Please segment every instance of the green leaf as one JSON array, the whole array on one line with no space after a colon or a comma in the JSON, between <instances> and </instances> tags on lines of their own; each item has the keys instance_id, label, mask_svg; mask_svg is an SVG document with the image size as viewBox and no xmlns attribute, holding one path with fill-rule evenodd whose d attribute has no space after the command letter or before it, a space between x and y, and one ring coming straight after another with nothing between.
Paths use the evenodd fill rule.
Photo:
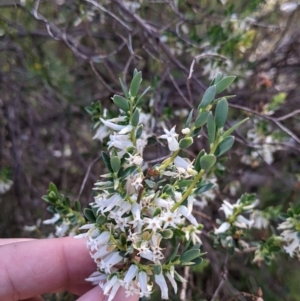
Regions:
<instances>
[{"instance_id":1,"label":"green leaf","mask_svg":"<svg viewBox=\"0 0 300 301\"><path fill-rule=\"evenodd\" d=\"M99 215L96 220L96 223L100 226L104 225L105 224L107 219L105 215Z\"/></svg>"},{"instance_id":2,"label":"green leaf","mask_svg":"<svg viewBox=\"0 0 300 301\"><path fill-rule=\"evenodd\" d=\"M133 97L135 97L137 94L140 87L140 85L142 81L142 76L141 72L137 72L133 78L130 85L130 95Z\"/></svg>"},{"instance_id":3,"label":"green leaf","mask_svg":"<svg viewBox=\"0 0 300 301\"><path fill-rule=\"evenodd\" d=\"M128 245L127 244L127 235L126 237L125 233L121 233L120 238L121 244L124 246Z\"/></svg>"},{"instance_id":4,"label":"green leaf","mask_svg":"<svg viewBox=\"0 0 300 301\"><path fill-rule=\"evenodd\" d=\"M236 124L226 131L224 132L223 137L224 138L226 138L228 136L241 125L249 119L250 118L246 118Z\"/></svg>"},{"instance_id":5,"label":"green leaf","mask_svg":"<svg viewBox=\"0 0 300 301\"><path fill-rule=\"evenodd\" d=\"M216 130L216 127L212 113L210 112L208 116L207 123L207 127L209 142L210 144L214 143Z\"/></svg>"},{"instance_id":6,"label":"green leaf","mask_svg":"<svg viewBox=\"0 0 300 301\"><path fill-rule=\"evenodd\" d=\"M119 81L123 92L125 97L128 98L129 96L129 95L128 91L126 87L123 83L121 79L119 77Z\"/></svg>"},{"instance_id":7,"label":"green leaf","mask_svg":"<svg viewBox=\"0 0 300 301\"><path fill-rule=\"evenodd\" d=\"M136 135L136 139L139 139L140 138L143 131L143 124L141 124L137 127L135 137Z\"/></svg>"},{"instance_id":8,"label":"green leaf","mask_svg":"<svg viewBox=\"0 0 300 301\"><path fill-rule=\"evenodd\" d=\"M173 231L169 229L166 229L162 231L161 234L164 239L170 239L173 235Z\"/></svg>"},{"instance_id":9,"label":"green leaf","mask_svg":"<svg viewBox=\"0 0 300 301\"><path fill-rule=\"evenodd\" d=\"M75 200L74 207L75 205L75 211L80 212L81 212L81 205L79 201L80 200Z\"/></svg>"},{"instance_id":10,"label":"green leaf","mask_svg":"<svg viewBox=\"0 0 300 301\"><path fill-rule=\"evenodd\" d=\"M184 138L179 141L179 146L181 149L188 148L193 142L193 138L191 137L186 137L188 138Z\"/></svg>"},{"instance_id":11,"label":"green leaf","mask_svg":"<svg viewBox=\"0 0 300 301\"><path fill-rule=\"evenodd\" d=\"M87 208L85 208L84 211L84 215L88 221L92 222L93 224L96 220L96 218L92 210L93 209Z\"/></svg>"},{"instance_id":12,"label":"green leaf","mask_svg":"<svg viewBox=\"0 0 300 301\"><path fill-rule=\"evenodd\" d=\"M190 124L193 114L193 109L192 109L189 114L185 123L184 128L186 128L190 126Z\"/></svg>"},{"instance_id":13,"label":"green leaf","mask_svg":"<svg viewBox=\"0 0 300 301\"><path fill-rule=\"evenodd\" d=\"M110 158L108 154L104 152L102 152L101 155L104 163L108 170L112 173L113 173L113 170L110 163Z\"/></svg>"},{"instance_id":14,"label":"green leaf","mask_svg":"<svg viewBox=\"0 0 300 301\"><path fill-rule=\"evenodd\" d=\"M197 156L197 157L194 164L195 170L199 172L201 170L201 166L200 161L201 157L205 154L205 150L203 150L205 149L201 150Z\"/></svg>"},{"instance_id":15,"label":"green leaf","mask_svg":"<svg viewBox=\"0 0 300 301\"><path fill-rule=\"evenodd\" d=\"M217 94L220 93L226 89L227 89L228 86L235 80L236 76L230 76L226 77L219 81L216 85L216 92Z\"/></svg>"},{"instance_id":16,"label":"green leaf","mask_svg":"<svg viewBox=\"0 0 300 301\"><path fill-rule=\"evenodd\" d=\"M113 99L114 104L120 108L124 111L126 112L129 111L130 108L129 101L123 97L118 95L114 95L112 99Z\"/></svg>"},{"instance_id":17,"label":"green leaf","mask_svg":"<svg viewBox=\"0 0 300 301\"><path fill-rule=\"evenodd\" d=\"M192 250L189 250L184 253L180 256L180 262L182 263L191 262L192 260L197 258L200 257L200 250L190 249Z\"/></svg>"},{"instance_id":18,"label":"green leaf","mask_svg":"<svg viewBox=\"0 0 300 301\"><path fill-rule=\"evenodd\" d=\"M203 258L199 257L194 259L193 260L192 262L194 263L189 266L195 266L201 264L203 260Z\"/></svg>"},{"instance_id":19,"label":"green leaf","mask_svg":"<svg viewBox=\"0 0 300 301\"><path fill-rule=\"evenodd\" d=\"M177 255L180 244L178 244L171 255L167 260L166 262L168 263L173 261L172 260L175 258L176 254Z\"/></svg>"},{"instance_id":20,"label":"green leaf","mask_svg":"<svg viewBox=\"0 0 300 301\"><path fill-rule=\"evenodd\" d=\"M194 194L200 194L205 192L209 190L215 186L215 184L211 183L206 183L197 188L194 192Z\"/></svg>"},{"instance_id":21,"label":"green leaf","mask_svg":"<svg viewBox=\"0 0 300 301\"><path fill-rule=\"evenodd\" d=\"M139 96L136 102L136 106L139 106L141 103L145 94L146 94L151 87L149 85L149 87L145 89L143 93Z\"/></svg>"},{"instance_id":22,"label":"green leaf","mask_svg":"<svg viewBox=\"0 0 300 301\"><path fill-rule=\"evenodd\" d=\"M214 165L216 161L216 157L213 155L206 155L202 156L200 160L201 168L201 169L208 170Z\"/></svg>"},{"instance_id":23,"label":"green leaf","mask_svg":"<svg viewBox=\"0 0 300 301\"><path fill-rule=\"evenodd\" d=\"M193 133L190 133L190 137L194 137L198 135L199 135L200 131L201 131L201 127L195 129L191 132Z\"/></svg>"},{"instance_id":24,"label":"green leaf","mask_svg":"<svg viewBox=\"0 0 300 301\"><path fill-rule=\"evenodd\" d=\"M113 156L110 160L111 166L114 172L117 173L119 172L121 166L121 162L118 156Z\"/></svg>"},{"instance_id":25,"label":"green leaf","mask_svg":"<svg viewBox=\"0 0 300 301\"><path fill-rule=\"evenodd\" d=\"M216 94L216 85L212 85L214 86L210 86L205 92L202 98L201 102L198 107L198 112L199 110L199 109L204 108L210 104L214 99Z\"/></svg>"},{"instance_id":26,"label":"green leaf","mask_svg":"<svg viewBox=\"0 0 300 301\"><path fill-rule=\"evenodd\" d=\"M197 118L194 125L197 128L202 126L207 122L208 114L209 116L209 111L204 111L206 112L202 112Z\"/></svg>"},{"instance_id":27,"label":"green leaf","mask_svg":"<svg viewBox=\"0 0 300 301\"><path fill-rule=\"evenodd\" d=\"M53 191L50 191L48 195L49 197L49 199L55 200L59 199L58 198L57 194Z\"/></svg>"},{"instance_id":28,"label":"green leaf","mask_svg":"<svg viewBox=\"0 0 300 301\"><path fill-rule=\"evenodd\" d=\"M56 202L56 198L54 199L50 198L48 195L44 195L43 197L42 195L42 199L47 202L50 203L55 204Z\"/></svg>"},{"instance_id":29,"label":"green leaf","mask_svg":"<svg viewBox=\"0 0 300 301\"><path fill-rule=\"evenodd\" d=\"M219 72L215 78L214 83L215 84L217 84L223 77L222 73Z\"/></svg>"},{"instance_id":30,"label":"green leaf","mask_svg":"<svg viewBox=\"0 0 300 301\"><path fill-rule=\"evenodd\" d=\"M138 108L136 110L135 108L134 114L133 112L131 123L133 127L137 127L138 123L139 125L139 120L140 112Z\"/></svg>"},{"instance_id":31,"label":"green leaf","mask_svg":"<svg viewBox=\"0 0 300 301\"><path fill-rule=\"evenodd\" d=\"M229 150L233 145L235 138L234 136L228 136L218 145L216 149L215 154L217 157L220 156Z\"/></svg>"},{"instance_id":32,"label":"green leaf","mask_svg":"<svg viewBox=\"0 0 300 301\"><path fill-rule=\"evenodd\" d=\"M119 178L122 179L134 173L138 168L135 164L134 166L131 166L125 169L126 170L121 170L119 173Z\"/></svg>"},{"instance_id":33,"label":"green leaf","mask_svg":"<svg viewBox=\"0 0 300 301\"><path fill-rule=\"evenodd\" d=\"M177 184L179 188L181 188L189 186L192 184L193 180L183 180L178 183Z\"/></svg>"},{"instance_id":34,"label":"green leaf","mask_svg":"<svg viewBox=\"0 0 300 301\"><path fill-rule=\"evenodd\" d=\"M174 277L177 281L181 282L185 282L186 281L178 272L174 271Z\"/></svg>"},{"instance_id":35,"label":"green leaf","mask_svg":"<svg viewBox=\"0 0 300 301\"><path fill-rule=\"evenodd\" d=\"M161 274L162 270L162 269L161 265L155 265L153 270L156 275L157 275Z\"/></svg>"},{"instance_id":36,"label":"green leaf","mask_svg":"<svg viewBox=\"0 0 300 301\"><path fill-rule=\"evenodd\" d=\"M54 192L55 193L58 198L59 196L58 190L56 186L52 181L49 185L49 190Z\"/></svg>"},{"instance_id":37,"label":"green leaf","mask_svg":"<svg viewBox=\"0 0 300 301\"><path fill-rule=\"evenodd\" d=\"M153 217L154 217L161 214L161 210L162 211L160 207L156 207L153 213Z\"/></svg>"},{"instance_id":38,"label":"green leaf","mask_svg":"<svg viewBox=\"0 0 300 301\"><path fill-rule=\"evenodd\" d=\"M217 128L223 128L227 119L228 111L228 103L226 99L224 98L222 98L218 103L215 110L215 123Z\"/></svg>"},{"instance_id":39,"label":"green leaf","mask_svg":"<svg viewBox=\"0 0 300 301\"><path fill-rule=\"evenodd\" d=\"M145 183L146 183L148 187L153 188L156 184L157 183L148 179L145 179Z\"/></svg>"}]
</instances>

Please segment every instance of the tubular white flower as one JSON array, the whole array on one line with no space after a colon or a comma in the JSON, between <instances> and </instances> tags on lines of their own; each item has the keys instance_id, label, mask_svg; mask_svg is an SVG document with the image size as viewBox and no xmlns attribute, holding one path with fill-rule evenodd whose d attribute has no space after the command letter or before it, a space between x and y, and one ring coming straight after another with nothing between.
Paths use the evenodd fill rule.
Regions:
<instances>
[{"instance_id":1,"label":"tubular white flower","mask_svg":"<svg viewBox=\"0 0 300 301\"><path fill-rule=\"evenodd\" d=\"M188 208L184 206L180 206L178 209L179 212L186 218L194 225L197 227L198 225L199 227L199 224L194 216L189 212Z\"/></svg>"},{"instance_id":2,"label":"tubular white flower","mask_svg":"<svg viewBox=\"0 0 300 301\"><path fill-rule=\"evenodd\" d=\"M45 220L44 219L43 224L49 225L47 224L53 224L57 222L60 218L60 214L58 213L57 213L50 219Z\"/></svg>"},{"instance_id":3,"label":"tubular white flower","mask_svg":"<svg viewBox=\"0 0 300 301\"><path fill-rule=\"evenodd\" d=\"M162 299L168 299L168 287L165 279L162 273L158 275L156 273L155 276L155 281L159 286L161 290L161 295Z\"/></svg>"},{"instance_id":4,"label":"tubular white flower","mask_svg":"<svg viewBox=\"0 0 300 301\"><path fill-rule=\"evenodd\" d=\"M108 128L109 127L103 126L99 126L95 134L92 139L97 139L101 141L103 141L108 135L109 137L110 132Z\"/></svg>"},{"instance_id":5,"label":"tubular white flower","mask_svg":"<svg viewBox=\"0 0 300 301\"><path fill-rule=\"evenodd\" d=\"M118 278L117 276L113 276L104 286L103 288L103 292L106 296L107 295L113 286L118 282Z\"/></svg>"},{"instance_id":6,"label":"tubular white flower","mask_svg":"<svg viewBox=\"0 0 300 301\"><path fill-rule=\"evenodd\" d=\"M168 143L169 150L171 151L175 151L179 149L179 144L177 140L178 135L175 131L175 127L177 126L175 126L169 131L165 128L163 129L165 133L165 134L160 136L159 138L164 139L166 139Z\"/></svg>"},{"instance_id":7,"label":"tubular white flower","mask_svg":"<svg viewBox=\"0 0 300 301\"><path fill-rule=\"evenodd\" d=\"M137 276L138 272L138 267L136 265L132 264L129 268L125 275L124 280L125 284L128 284Z\"/></svg>"},{"instance_id":8,"label":"tubular white flower","mask_svg":"<svg viewBox=\"0 0 300 301\"><path fill-rule=\"evenodd\" d=\"M230 227L230 224L227 222L223 222L225 223L222 223L220 227L217 229L215 229L214 233L217 234L223 233L227 231Z\"/></svg>"},{"instance_id":9,"label":"tubular white flower","mask_svg":"<svg viewBox=\"0 0 300 301\"><path fill-rule=\"evenodd\" d=\"M176 167L183 168L187 170L189 168L193 168L193 165L189 162L183 158L179 156L176 156L175 160L174 158L174 163Z\"/></svg>"},{"instance_id":10,"label":"tubular white flower","mask_svg":"<svg viewBox=\"0 0 300 301\"><path fill-rule=\"evenodd\" d=\"M116 124L108 120L104 120L103 118L100 118L101 122L107 127L115 131L119 131L125 128L127 126Z\"/></svg>"},{"instance_id":11,"label":"tubular white flower","mask_svg":"<svg viewBox=\"0 0 300 301\"><path fill-rule=\"evenodd\" d=\"M244 217L240 215L238 217L237 215L236 221L234 223L237 227L244 228L251 228L254 222L254 220L249 220Z\"/></svg>"},{"instance_id":12,"label":"tubular white flower","mask_svg":"<svg viewBox=\"0 0 300 301\"><path fill-rule=\"evenodd\" d=\"M234 206L228 202L229 201L224 200L222 205L220 209L221 210L223 210L226 217L226 218L230 217L233 213Z\"/></svg>"},{"instance_id":13,"label":"tubular white flower","mask_svg":"<svg viewBox=\"0 0 300 301\"><path fill-rule=\"evenodd\" d=\"M175 294L177 294L178 286L177 288L177 283L172 275L168 272L167 271L166 276L169 280L174 290Z\"/></svg>"},{"instance_id":14,"label":"tubular white flower","mask_svg":"<svg viewBox=\"0 0 300 301\"><path fill-rule=\"evenodd\" d=\"M148 291L147 284L148 283L147 278L147 274L143 271L142 271L138 273L138 281L140 288L141 292L141 296L143 296L147 295Z\"/></svg>"},{"instance_id":15,"label":"tubular white flower","mask_svg":"<svg viewBox=\"0 0 300 301\"><path fill-rule=\"evenodd\" d=\"M90 276L84 280L91 282L92 282L93 285L97 285L101 282L106 280L107 279L107 275L99 272L97 271L93 273Z\"/></svg>"}]
</instances>

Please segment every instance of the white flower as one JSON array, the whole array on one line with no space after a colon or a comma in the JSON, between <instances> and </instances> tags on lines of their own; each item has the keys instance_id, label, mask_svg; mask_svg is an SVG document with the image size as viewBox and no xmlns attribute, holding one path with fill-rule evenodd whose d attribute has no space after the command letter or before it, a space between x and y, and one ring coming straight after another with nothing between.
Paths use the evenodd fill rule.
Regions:
<instances>
[{"instance_id":1,"label":"white flower","mask_svg":"<svg viewBox=\"0 0 300 301\"><path fill-rule=\"evenodd\" d=\"M177 168L183 168L187 170L189 168L193 168L193 165L185 159L179 156L176 156L175 160L174 158L174 163Z\"/></svg>"},{"instance_id":2,"label":"white flower","mask_svg":"<svg viewBox=\"0 0 300 301\"><path fill-rule=\"evenodd\" d=\"M103 286L103 290L105 295L109 295L108 301L111 301L114 297L116 294L116 293L121 285L121 284L117 276L113 276L110 280L106 282L107 283Z\"/></svg>"},{"instance_id":3,"label":"white flower","mask_svg":"<svg viewBox=\"0 0 300 301\"><path fill-rule=\"evenodd\" d=\"M107 279L107 275L99 272L97 271L93 273L87 278L84 280L92 282L93 285L97 285L101 282L106 280Z\"/></svg>"},{"instance_id":4,"label":"white flower","mask_svg":"<svg viewBox=\"0 0 300 301\"><path fill-rule=\"evenodd\" d=\"M103 139L107 137L110 133L109 129L105 126L99 126L94 136L93 135L93 139L100 139L98 140L103 141Z\"/></svg>"},{"instance_id":5,"label":"white flower","mask_svg":"<svg viewBox=\"0 0 300 301\"><path fill-rule=\"evenodd\" d=\"M296 2L287 2L280 5L280 10L287 13L294 12L292 11L296 10L299 4Z\"/></svg>"},{"instance_id":6,"label":"white flower","mask_svg":"<svg viewBox=\"0 0 300 301\"><path fill-rule=\"evenodd\" d=\"M147 282L148 284L147 274L143 271L142 271L138 273L138 281L140 288L141 292L140 297L146 296L146 298L149 294L150 293L148 289Z\"/></svg>"},{"instance_id":7,"label":"white flower","mask_svg":"<svg viewBox=\"0 0 300 301\"><path fill-rule=\"evenodd\" d=\"M119 252L111 252L110 254L103 259L102 260L100 263L100 269L105 271L107 274L111 273L111 268L115 265L119 263L123 260L123 257L119 255Z\"/></svg>"},{"instance_id":8,"label":"white flower","mask_svg":"<svg viewBox=\"0 0 300 301\"><path fill-rule=\"evenodd\" d=\"M199 226L199 224L194 216L191 214L186 206L180 206L178 209L178 211L194 225L197 227Z\"/></svg>"},{"instance_id":9,"label":"white flower","mask_svg":"<svg viewBox=\"0 0 300 301\"><path fill-rule=\"evenodd\" d=\"M138 272L138 267L136 265L132 264L128 270L125 275L124 280L125 285L128 284L137 276Z\"/></svg>"},{"instance_id":10,"label":"white flower","mask_svg":"<svg viewBox=\"0 0 300 301\"><path fill-rule=\"evenodd\" d=\"M285 230L281 235L288 245L289 246L284 246L284 250L291 256L289 257L293 257L294 253L297 251L299 251L300 241L299 237L298 236L298 232L292 232L288 230Z\"/></svg>"},{"instance_id":11,"label":"white flower","mask_svg":"<svg viewBox=\"0 0 300 301\"><path fill-rule=\"evenodd\" d=\"M161 290L161 295L162 299L168 299L168 287L165 279L162 273L158 275L156 273L155 276L155 281L159 286Z\"/></svg>"},{"instance_id":12,"label":"white flower","mask_svg":"<svg viewBox=\"0 0 300 301\"><path fill-rule=\"evenodd\" d=\"M100 118L101 122L107 127L115 131L119 131L125 128L127 126L121 125L119 125L110 121L111 120L105 120L102 118Z\"/></svg>"},{"instance_id":13,"label":"white flower","mask_svg":"<svg viewBox=\"0 0 300 301\"><path fill-rule=\"evenodd\" d=\"M145 228L148 229L149 229L153 231L154 232L155 232L159 229L161 229L161 227L162 219L160 217L156 216L152 218L144 218L145 223L146 223L149 225Z\"/></svg>"},{"instance_id":14,"label":"white flower","mask_svg":"<svg viewBox=\"0 0 300 301\"><path fill-rule=\"evenodd\" d=\"M175 294L177 294L177 288L178 290L177 283L174 278L174 276L173 276L168 272L167 271L166 275L170 282L174 290Z\"/></svg>"},{"instance_id":15,"label":"white flower","mask_svg":"<svg viewBox=\"0 0 300 301\"><path fill-rule=\"evenodd\" d=\"M182 223L182 220L178 214L178 212L172 212L168 210L162 213L161 218L164 223L163 229L165 229L169 226L176 228L177 226L177 224Z\"/></svg>"},{"instance_id":16,"label":"white flower","mask_svg":"<svg viewBox=\"0 0 300 301\"><path fill-rule=\"evenodd\" d=\"M240 228L251 228L254 222L254 220L249 220L244 217L240 215L238 215L235 222L234 221L234 225Z\"/></svg>"},{"instance_id":17,"label":"white flower","mask_svg":"<svg viewBox=\"0 0 300 301\"><path fill-rule=\"evenodd\" d=\"M164 139L166 139L168 143L169 150L171 151L175 151L179 149L179 144L177 140L178 135L175 131L175 125L169 132L166 128L162 129L164 130L165 134L160 136L159 138Z\"/></svg>"},{"instance_id":18,"label":"white flower","mask_svg":"<svg viewBox=\"0 0 300 301\"><path fill-rule=\"evenodd\" d=\"M43 223L44 224L55 224L60 218L60 214L56 213L51 219L44 220Z\"/></svg>"},{"instance_id":19,"label":"white flower","mask_svg":"<svg viewBox=\"0 0 300 301\"><path fill-rule=\"evenodd\" d=\"M130 166L135 165L141 165L143 161L143 158L140 156L136 154L134 155L129 154L128 153L129 157L127 160Z\"/></svg>"},{"instance_id":20,"label":"white flower","mask_svg":"<svg viewBox=\"0 0 300 301\"><path fill-rule=\"evenodd\" d=\"M110 141L107 143L108 147L108 148L115 147L119 149L124 151L125 152L127 148L133 145L131 140L130 140L128 135L122 135L114 133L112 134L114 135L110 135Z\"/></svg>"},{"instance_id":21,"label":"white flower","mask_svg":"<svg viewBox=\"0 0 300 301\"><path fill-rule=\"evenodd\" d=\"M219 228L217 229L215 229L214 233L217 234L223 233L227 231L230 227L230 224L227 222L223 222Z\"/></svg>"}]
</instances>

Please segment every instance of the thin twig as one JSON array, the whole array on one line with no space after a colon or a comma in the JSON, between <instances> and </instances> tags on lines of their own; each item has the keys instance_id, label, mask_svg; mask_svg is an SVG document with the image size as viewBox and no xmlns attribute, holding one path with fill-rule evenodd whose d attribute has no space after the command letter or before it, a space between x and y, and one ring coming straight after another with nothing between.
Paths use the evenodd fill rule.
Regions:
<instances>
[{"instance_id":1,"label":"thin twig","mask_svg":"<svg viewBox=\"0 0 300 301\"><path fill-rule=\"evenodd\" d=\"M224 262L223 270L224 270L222 277L222 279L219 284L211 300L211 301L215 301L214 300L218 295L220 291L224 285L227 279L227 267L226 267L228 260L228 254L227 252Z\"/></svg>"},{"instance_id":2,"label":"thin twig","mask_svg":"<svg viewBox=\"0 0 300 301\"><path fill-rule=\"evenodd\" d=\"M87 169L86 173L81 186L80 189L78 196L78 201L80 198L84 188L89 175L92 167L101 157L101 155L100 155L92 161L89 165Z\"/></svg>"}]
</instances>

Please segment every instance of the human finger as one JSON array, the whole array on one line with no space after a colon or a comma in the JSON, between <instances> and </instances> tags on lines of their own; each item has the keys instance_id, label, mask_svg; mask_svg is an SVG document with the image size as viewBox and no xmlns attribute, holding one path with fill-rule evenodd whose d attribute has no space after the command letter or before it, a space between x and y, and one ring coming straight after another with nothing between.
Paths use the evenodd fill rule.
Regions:
<instances>
[{"instance_id":1,"label":"human finger","mask_svg":"<svg viewBox=\"0 0 300 301\"><path fill-rule=\"evenodd\" d=\"M98 286L97 286L76 300L79 301L104 301L108 300L109 297L104 295L102 289ZM124 288L120 287L112 301L137 301L139 300L139 296L138 295L130 296L126 298L125 297L125 293Z\"/></svg>"},{"instance_id":2,"label":"human finger","mask_svg":"<svg viewBox=\"0 0 300 301\"><path fill-rule=\"evenodd\" d=\"M57 291L69 288L83 285L87 290L85 280L95 269L95 265L89 254L84 239L65 238L38 240L7 244L0 246L0 284L0 300L11 301L20 300L28 298L52 291Z\"/></svg>"},{"instance_id":3,"label":"human finger","mask_svg":"<svg viewBox=\"0 0 300 301\"><path fill-rule=\"evenodd\" d=\"M15 238L17 239L13 238L15 239L0 239L0 246L3 245L9 244L11 243L22 242L34 240L35 239L25 238Z\"/></svg>"}]
</instances>

